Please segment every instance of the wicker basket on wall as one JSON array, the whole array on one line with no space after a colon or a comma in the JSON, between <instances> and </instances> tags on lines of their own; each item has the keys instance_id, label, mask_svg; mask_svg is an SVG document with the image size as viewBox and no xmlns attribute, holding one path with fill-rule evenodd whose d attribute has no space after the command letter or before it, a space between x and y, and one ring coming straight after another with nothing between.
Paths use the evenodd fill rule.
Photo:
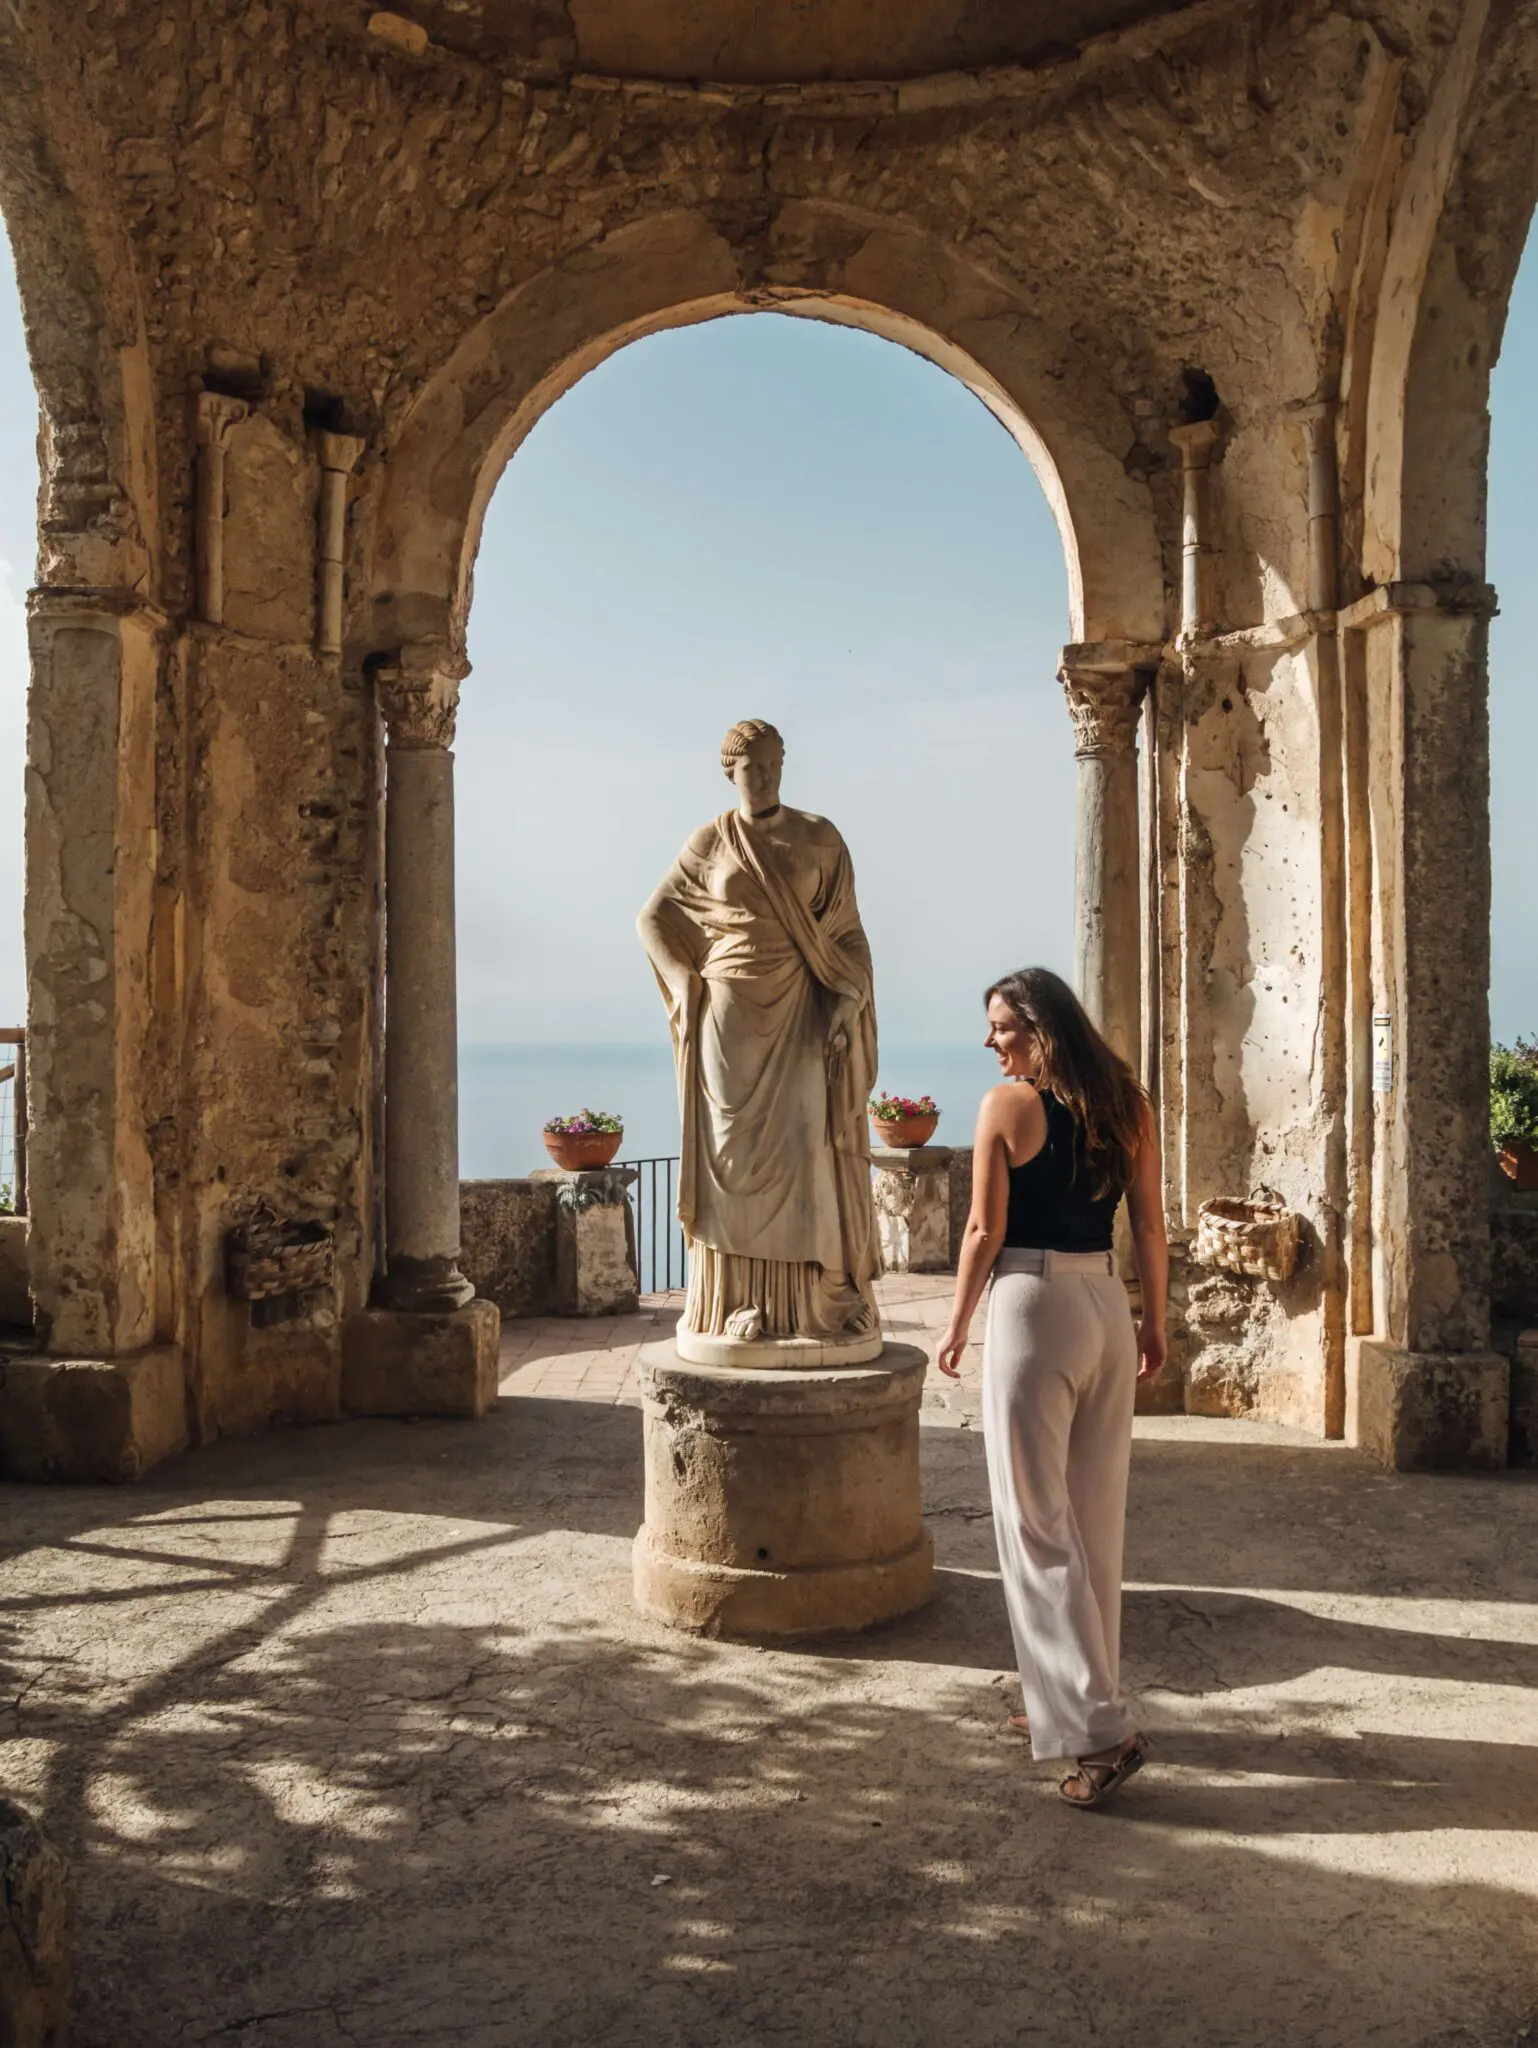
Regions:
<instances>
[{"instance_id":1,"label":"wicker basket on wall","mask_svg":"<svg viewBox=\"0 0 1538 2048\"><path fill-rule=\"evenodd\" d=\"M226 1243L226 1285L233 1297L254 1303L289 1294L331 1287L334 1275L334 1240L330 1228L316 1221L279 1218L265 1203L229 1234Z\"/></svg>"},{"instance_id":2,"label":"wicker basket on wall","mask_svg":"<svg viewBox=\"0 0 1538 2048\"><path fill-rule=\"evenodd\" d=\"M1198 1264L1279 1283L1290 1279L1297 1266L1300 1247L1300 1219L1268 1190L1257 1190L1249 1199L1217 1198L1200 1205L1194 1254Z\"/></svg>"}]
</instances>

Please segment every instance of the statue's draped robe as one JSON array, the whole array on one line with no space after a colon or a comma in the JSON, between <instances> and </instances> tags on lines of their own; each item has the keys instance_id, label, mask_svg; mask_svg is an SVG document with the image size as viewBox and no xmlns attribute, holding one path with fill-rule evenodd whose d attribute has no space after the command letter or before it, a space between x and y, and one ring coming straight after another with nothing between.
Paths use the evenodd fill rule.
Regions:
<instances>
[{"instance_id":1,"label":"statue's draped robe","mask_svg":"<svg viewBox=\"0 0 1538 2048\"><path fill-rule=\"evenodd\" d=\"M803 829L766 830L732 811L694 835L657 893L670 953L693 964L701 978L686 1009L669 987L665 962L653 958L670 1017L680 1093L682 1142L678 1215L691 1250L686 1329L720 1335L734 1311L758 1307L765 1336L829 1337L871 1330L877 1324L872 1284L877 1268L866 1107L876 1070L876 1031L869 947L858 916L851 860L840 836L826 821L792 813ZM831 1015L840 995L861 1004L841 1071L829 1072L826 1047Z\"/></svg>"}]
</instances>

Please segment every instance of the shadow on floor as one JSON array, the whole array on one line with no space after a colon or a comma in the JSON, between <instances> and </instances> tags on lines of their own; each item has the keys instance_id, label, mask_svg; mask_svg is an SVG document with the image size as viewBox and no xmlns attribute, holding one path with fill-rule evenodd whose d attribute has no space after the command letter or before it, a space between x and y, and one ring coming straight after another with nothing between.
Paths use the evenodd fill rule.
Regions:
<instances>
[{"instance_id":1,"label":"shadow on floor","mask_svg":"<svg viewBox=\"0 0 1538 2048\"><path fill-rule=\"evenodd\" d=\"M6 1490L9 1727L30 1796L83 1869L76 2048L247 2047L641 2048L752 2043L1178 2048L1506 2045L1531 2018L1538 1773L1504 1724L1538 1685L1538 1647L1499 1639L1499 1608L1538 1601L1538 1488L1381 1475L1347 1457L1268 1447L1139 1443L1129 1544L1127 1668L1149 1701L1155 1763L1115 1810L1071 1814L1002 1723L1009 1658L978 1442L952 1430L926 1434L926 1482L943 1568L934 1607L871 1637L778 1654L667 1636L629 1611L628 1542L640 1515L638 1414L604 1405L513 1400L483 1426L358 1424L218 1446L129 1490ZM1442 1634L1406 1603L1459 1597L1471 1635ZM1359 1600L1360 1620L1288 1604L1286 1591ZM1366 1704L1343 1726L1342 1683Z\"/></svg>"}]
</instances>

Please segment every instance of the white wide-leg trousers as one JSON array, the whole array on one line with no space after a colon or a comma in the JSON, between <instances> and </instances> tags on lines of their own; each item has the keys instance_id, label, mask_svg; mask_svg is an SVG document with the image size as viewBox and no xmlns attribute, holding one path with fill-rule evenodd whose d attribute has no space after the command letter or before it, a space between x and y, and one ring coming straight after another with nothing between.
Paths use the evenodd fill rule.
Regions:
<instances>
[{"instance_id":1,"label":"white wide-leg trousers","mask_svg":"<svg viewBox=\"0 0 1538 2048\"><path fill-rule=\"evenodd\" d=\"M1035 1758L1078 1757L1119 1745L1135 1727L1119 1679L1121 1576L1137 1353L1128 1297L1108 1255L1006 1249L996 1264L987 1314L983 1378L984 1429L1001 1572Z\"/></svg>"}]
</instances>

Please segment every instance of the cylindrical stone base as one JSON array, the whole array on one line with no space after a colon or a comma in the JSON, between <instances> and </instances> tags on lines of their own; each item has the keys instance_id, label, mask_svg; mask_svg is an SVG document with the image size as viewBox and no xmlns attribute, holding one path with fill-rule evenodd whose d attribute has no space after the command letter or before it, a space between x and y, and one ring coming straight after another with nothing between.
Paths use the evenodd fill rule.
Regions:
<instances>
[{"instance_id":1,"label":"cylindrical stone base","mask_svg":"<svg viewBox=\"0 0 1538 2048\"><path fill-rule=\"evenodd\" d=\"M932 1547L921 1513L918 1416L927 1361L913 1346L889 1345L876 1363L837 1369L757 1372L685 1363L668 1342L643 1349L639 1362L645 1421L646 1515L634 1547L634 1593L641 1612L670 1626L707 1634L772 1640L863 1628L918 1609L932 1596Z\"/></svg>"}]
</instances>

